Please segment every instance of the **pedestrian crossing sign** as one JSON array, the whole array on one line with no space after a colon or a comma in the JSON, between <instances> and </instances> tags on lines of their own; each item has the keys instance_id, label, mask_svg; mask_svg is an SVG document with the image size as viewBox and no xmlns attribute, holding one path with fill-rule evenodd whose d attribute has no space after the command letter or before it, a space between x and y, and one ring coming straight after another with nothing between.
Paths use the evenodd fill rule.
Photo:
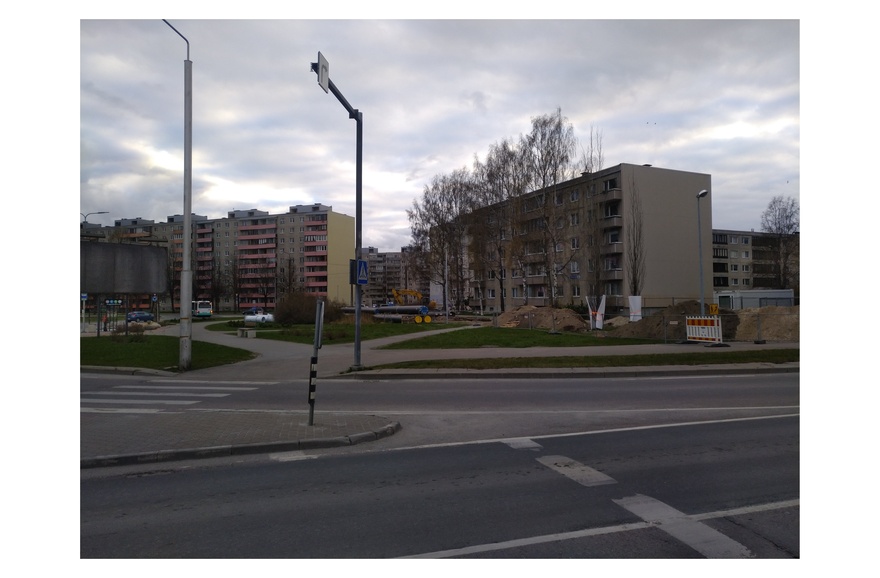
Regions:
<instances>
[{"instance_id":1,"label":"pedestrian crossing sign","mask_svg":"<svg viewBox=\"0 0 880 578\"><path fill-rule=\"evenodd\" d=\"M365 285L368 283L369 276L368 271L368 265L366 260L350 260L350 284Z\"/></svg>"}]
</instances>

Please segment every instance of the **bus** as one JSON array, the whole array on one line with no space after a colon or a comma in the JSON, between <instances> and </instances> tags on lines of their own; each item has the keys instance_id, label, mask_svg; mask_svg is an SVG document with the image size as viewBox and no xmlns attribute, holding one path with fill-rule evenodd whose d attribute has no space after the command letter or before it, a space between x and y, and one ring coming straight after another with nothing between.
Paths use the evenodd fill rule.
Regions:
<instances>
[{"instance_id":1,"label":"bus","mask_svg":"<svg viewBox=\"0 0 880 578\"><path fill-rule=\"evenodd\" d=\"M209 301L193 301L192 304L192 311L191 309L192 316L196 318L201 317L211 317L213 312L212 307L212 303Z\"/></svg>"}]
</instances>

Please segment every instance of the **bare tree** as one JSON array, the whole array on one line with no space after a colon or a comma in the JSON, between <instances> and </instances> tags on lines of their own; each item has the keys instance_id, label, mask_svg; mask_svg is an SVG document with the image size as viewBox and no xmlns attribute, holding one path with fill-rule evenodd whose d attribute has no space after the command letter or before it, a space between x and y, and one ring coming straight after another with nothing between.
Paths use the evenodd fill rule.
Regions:
<instances>
[{"instance_id":1,"label":"bare tree","mask_svg":"<svg viewBox=\"0 0 880 578\"><path fill-rule=\"evenodd\" d=\"M449 175L435 176L430 185L426 186L420 202L415 200L411 209L407 210L412 232L413 244L424 253L431 279L443 285L445 303L450 303L450 296L446 294L448 285L452 283L453 303L460 304L467 298L468 272L467 250L468 224L467 215L473 210L473 182L465 169L460 169Z\"/></svg>"},{"instance_id":2,"label":"bare tree","mask_svg":"<svg viewBox=\"0 0 880 578\"><path fill-rule=\"evenodd\" d=\"M799 251L799 204L797 200L790 197L774 196L761 216L761 223L762 231L772 234L775 239L775 248L777 252L776 263L776 273L778 286L782 288L789 288L797 284L796 276Z\"/></svg>"},{"instance_id":3,"label":"bare tree","mask_svg":"<svg viewBox=\"0 0 880 578\"><path fill-rule=\"evenodd\" d=\"M532 182L539 191L527 201L528 208L537 211L536 216L528 219L526 225L530 243L540 238L543 246L538 250L535 246L531 252L541 254L543 272L547 277L550 302L555 307L558 293L559 275L564 272L567 263L561 261L567 225L566 220L569 216L560 197L563 193L557 189L557 184L564 181L571 172L572 162L577 144L572 126L559 108L552 114L532 118L532 131L522 138L522 147L527 153L528 167L532 175Z\"/></svg>"},{"instance_id":4,"label":"bare tree","mask_svg":"<svg viewBox=\"0 0 880 578\"><path fill-rule=\"evenodd\" d=\"M629 207L630 219L626 232L627 241L625 245L628 274L630 289L630 295L637 296L641 295L644 283L646 252L647 248L644 241L643 215L639 190L633 177L631 185L630 203Z\"/></svg>"}]
</instances>

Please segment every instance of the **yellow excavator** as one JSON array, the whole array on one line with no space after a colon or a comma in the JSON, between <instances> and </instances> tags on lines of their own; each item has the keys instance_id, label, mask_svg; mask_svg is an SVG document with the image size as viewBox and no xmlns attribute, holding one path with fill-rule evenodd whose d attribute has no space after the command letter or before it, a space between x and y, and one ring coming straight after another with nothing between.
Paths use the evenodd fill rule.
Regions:
<instances>
[{"instance_id":1,"label":"yellow excavator","mask_svg":"<svg viewBox=\"0 0 880 578\"><path fill-rule=\"evenodd\" d=\"M405 297L410 296L415 298L417 302L416 304L421 305L422 303L422 295L419 291L407 289L392 289L392 293L394 301L399 305L405 305Z\"/></svg>"}]
</instances>

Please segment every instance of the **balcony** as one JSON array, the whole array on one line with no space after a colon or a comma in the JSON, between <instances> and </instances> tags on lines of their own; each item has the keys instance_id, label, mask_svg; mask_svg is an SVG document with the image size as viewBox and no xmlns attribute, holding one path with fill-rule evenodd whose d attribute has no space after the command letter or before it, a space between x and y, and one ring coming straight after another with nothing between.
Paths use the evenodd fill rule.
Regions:
<instances>
[{"instance_id":1,"label":"balcony","mask_svg":"<svg viewBox=\"0 0 880 578\"><path fill-rule=\"evenodd\" d=\"M600 255L619 254L623 252L623 243L618 241L613 243L605 243L600 246Z\"/></svg>"}]
</instances>

